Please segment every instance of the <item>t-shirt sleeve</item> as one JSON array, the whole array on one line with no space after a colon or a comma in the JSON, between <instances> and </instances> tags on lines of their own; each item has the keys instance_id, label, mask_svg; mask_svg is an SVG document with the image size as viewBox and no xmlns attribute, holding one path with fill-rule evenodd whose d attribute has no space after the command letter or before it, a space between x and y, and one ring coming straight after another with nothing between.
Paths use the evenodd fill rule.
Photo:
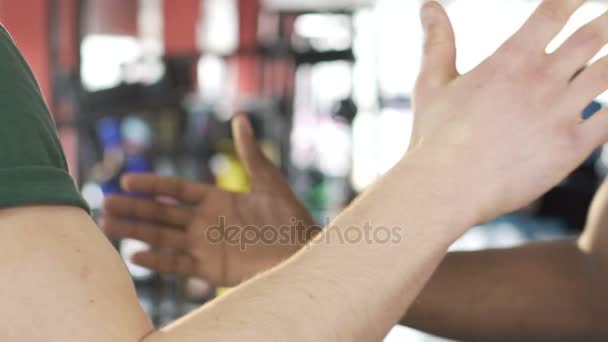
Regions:
<instances>
[{"instance_id":1,"label":"t-shirt sleeve","mask_svg":"<svg viewBox=\"0 0 608 342\"><path fill-rule=\"evenodd\" d=\"M57 135L54 122L44 101L41 92L29 67L6 30L0 24L0 208L39 205L64 205L80 207L88 211L88 206L81 196L68 172L66 160Z\"/></svg>"}]
</instances>

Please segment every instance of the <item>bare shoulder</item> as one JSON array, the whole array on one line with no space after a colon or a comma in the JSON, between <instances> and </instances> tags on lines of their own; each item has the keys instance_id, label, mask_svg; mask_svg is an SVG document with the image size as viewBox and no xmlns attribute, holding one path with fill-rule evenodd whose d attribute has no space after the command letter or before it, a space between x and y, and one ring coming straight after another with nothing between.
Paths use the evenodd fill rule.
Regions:
<instances>
[{"instance_id":1,"label":"bare shoulder","mask_svg":"<svg viewBox=\"0 0 608 342\"><path fill-rule=\"evenodd\" d=\"M135 342L154 329L138 304L133 285L120 258L84 210L78 208L45 206L0 210L0 291L0 340L8 342L17 341L46 342L63 341L100 341Z\"/></svg>"}]
</instances>

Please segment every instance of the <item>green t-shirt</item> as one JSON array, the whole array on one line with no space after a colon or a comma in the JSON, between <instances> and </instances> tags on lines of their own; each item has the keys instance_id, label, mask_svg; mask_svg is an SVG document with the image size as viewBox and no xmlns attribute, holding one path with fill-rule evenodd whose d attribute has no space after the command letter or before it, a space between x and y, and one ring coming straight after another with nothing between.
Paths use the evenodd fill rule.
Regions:
<instances>
[{"instance_id":1,"label":"green t-shirt","mask_svg":"<svg viewBox=\"0 0 608 342\"><path fill-rule=\"evenodd\" d=\"M57 136L55 126L32 72L6 30L0 24L0 208L36 205L63 205L76 206L88 210L88 208L67 171L67 163Z\"/></svg>"}]
</instances>

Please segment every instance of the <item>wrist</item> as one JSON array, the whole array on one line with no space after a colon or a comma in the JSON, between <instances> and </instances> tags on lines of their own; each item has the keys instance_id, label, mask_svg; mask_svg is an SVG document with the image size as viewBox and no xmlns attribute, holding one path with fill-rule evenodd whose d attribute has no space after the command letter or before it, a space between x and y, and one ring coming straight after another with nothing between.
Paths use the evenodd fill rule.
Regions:
<instances>
[{"instance_id":1,"label":"wrist","mask_svg":"<svg viewBox=\"0 0 608 342\"><path fill-rule=\"evenodd\" d=\"M474 178L466 165L462 166L462 159L455 158L447 152L441 153L434 153L415 149L408 152L406 156L398 163L394 170L407 185L404 191L413 192L420 198L420 203L431 208L433 217L442 222L437 222L456 229L460 235L483 220L479 204L482 203L482 195L475 186L477 182Z\"/></svg>"}]
</instances>

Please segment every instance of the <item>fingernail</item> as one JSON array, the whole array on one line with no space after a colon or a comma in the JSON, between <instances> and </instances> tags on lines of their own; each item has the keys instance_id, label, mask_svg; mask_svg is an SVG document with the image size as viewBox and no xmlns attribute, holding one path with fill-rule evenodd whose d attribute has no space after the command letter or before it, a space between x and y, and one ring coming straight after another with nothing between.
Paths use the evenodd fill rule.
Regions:
<instances>
[{"instance_id":1,"label":"fingernail","mask_svg":"<svg viewBox=\"0 0 608 342\"><path fill-rule=\"evenodd\" d=\"M435 18L433 5L433 1L428 1L423 4L423 6L421 10L421 20L423 27L423 28L427 29L429 27L433 24Z\"/></svg>"}]
</instances>

